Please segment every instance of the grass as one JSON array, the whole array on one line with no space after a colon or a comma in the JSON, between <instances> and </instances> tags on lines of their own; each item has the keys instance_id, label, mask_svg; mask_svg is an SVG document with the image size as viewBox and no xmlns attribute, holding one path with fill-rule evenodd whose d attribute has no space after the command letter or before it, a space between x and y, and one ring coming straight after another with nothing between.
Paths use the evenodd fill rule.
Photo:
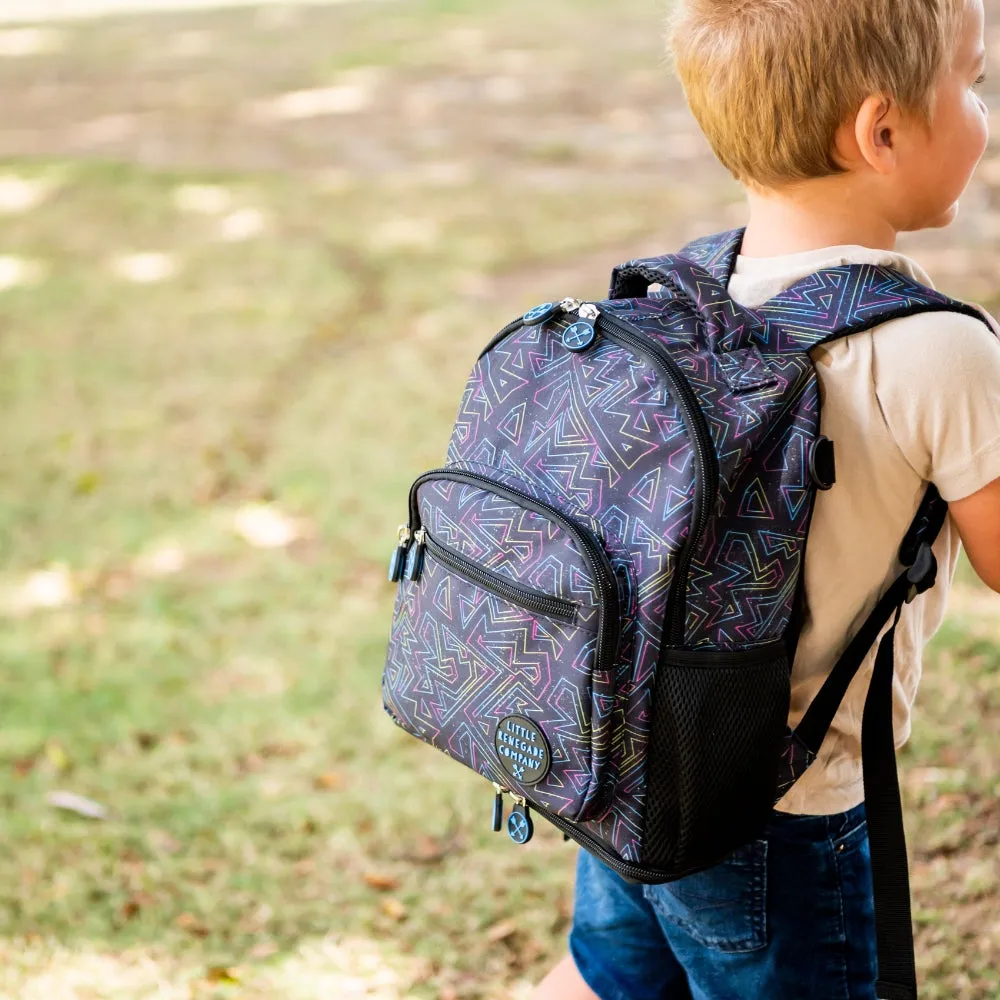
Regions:
<instances>
[{"instance_id":1,"label":"grass","mask_svg":"<svg viewBox=\"0 0 1000 1000\"><path fill-rule=\"evenodd\" d=\"M510 317L552 294L599 294L619 260L733 222L734 188L693 144L669 82L656 83L655 6L634 0L609 10L560 1L540 7L445 1L302 10L278 22L248 11L108 21L65 29L62 50L0 68L9 119L0 133L1 173L51 186L38 207L5 216L1 252L38 263L34 282L0 292L0 614L0 805L0 997L22 998L519 997L563 951L571 904L573 851L544 823L528 848L514 849L487 830L492 797L483 782L397 731L382 713L378 685L393 593L383 576L412 477L441 460L465 375L483 343ZM924 982L931 999L1000 997L995 853L1000 642L994 605L968 582L931 653L915 741L905 756ZM262 124L239 109L285 92L348 84L375 61L380 73L369 113ZM105 805L108 818L92 822L47 804L52 791L72 791ZM674 112L665 141L644 144L621 107L641 108L651 129L666 120L655 101ZM212 43L199 57L166 58L178 36L197 32ZM79 129L104 114L132 121L111 141ZM227 218L255 212L259 233L227 240ZM40 112L38 80L57 81L63 97ZM261 520L281 541L270 548L252 527ZM580 58L601 37L606 60ZM971 246L974 230L951 234Z\"/></svg>"}]
</instances>

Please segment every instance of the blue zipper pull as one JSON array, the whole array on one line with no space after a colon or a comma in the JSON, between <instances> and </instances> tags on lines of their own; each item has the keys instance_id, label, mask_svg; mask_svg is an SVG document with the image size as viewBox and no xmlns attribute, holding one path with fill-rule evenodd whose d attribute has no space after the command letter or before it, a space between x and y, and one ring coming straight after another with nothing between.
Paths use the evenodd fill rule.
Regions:
<instances>
[{"instance_id":1,"label":"blue zipper pull","mask_svg":"<svg viewBox=\"0 0 1000 1000\"><path fill-rule=\"evenodd\" d=\"M542 325L548 322L559 311L561 307L559 303L548 302L533 308L524 314L522 321L525 326Z\"/></svg>"},{"instance_id":2,"label":"blue zipper pull","mask_svg":"<svg viewBox=\"0 0 1000 1000\"><path fill-rule=\"evenodd\" d=\"M407 560L407 556L411 541L411 534L408 525L401 525L399 529L399 539L397 547L394 551L389 564L388 578L390 582L397 583L402 579Z\"/></svg>"},{"instance_id":3,"label":"blue zipper pull","mask_svg":"<svg viewBox=\"0 0 1000 1000\"><path fill-rule=\"evenodd\" d=\"M503 793L504 789L498 784L494 782L493 785L496 791L494 802L492 820L492 828L494 832L498 832L502 829L503 811Z\"/></svg>"},{"instance_id":4,"label":"blue zipper pull","mask_svg":"<svg viewBox=\"0 0 1000 1000\"><path fill-rule=\"evenodd\" d=\"M507 824L508 834L511 840L518 845L525 845L531 840L533 833L533 822L530 815L530 810L526 801L522 798L515 796L516 805L509 815Z\"/></svg>"},{"instance_id":5,"label":"blue zipper pull","mask_svg":"<svg viewBox=\"0 0 1000 1000\"><path fill-rule=\"evenodd\" d=\"M419 581L423 570L425 554L426 534L425 529L420 528L413 537L413 541L417 544L411 545L406 565L405 577L408 581L415 582Z\"/></svg>"},{"instance_id":6,"label":"blue zipper pull","mask_svg":"<svg viewBox=\"0 0 1000 1000\"><path fill-rule=\"evenodd\" d=\"M595 304L587 303L580 306L578 310L579 319L567 327L563 332L562 341L564 346L572 352L577 353L584 351L591 347L597 337L596 324L601 313Z\"/></svg>"}]
</instances>

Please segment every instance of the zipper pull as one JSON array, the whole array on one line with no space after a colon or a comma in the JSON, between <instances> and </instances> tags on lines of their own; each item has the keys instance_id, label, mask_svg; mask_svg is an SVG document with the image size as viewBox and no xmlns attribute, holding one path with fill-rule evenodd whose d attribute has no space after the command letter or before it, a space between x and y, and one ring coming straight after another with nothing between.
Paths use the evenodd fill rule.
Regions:
<instances>
[{"instance_id":1,"label":"zipper pull","mask_svg":"<svg viewBox=\"0 0 1000 1000\"><path fill-rule=\"evenodd\" d=\"M424 563L426 538L426 530L421 527L412 538L416 545L411 545L406 565L406 580L416 583L420 579Z\"/></svg>"},{"instance_id":2,"label":"zipper pull","mask_svg":"<svg viewBox=\"0 0 1000 1000\"><path fill-rule=\"evenodd\" d=\"M492 828L494 832L499 832L502 826L503 812L503 795L504 789L498 784L494 782L493 785L496 791L494 802L492 820Z\"/></svg>"},{"instance_id":3,"label":"zipper pull","mask_svg":"<svg viewBox=\"0 0 1000 1000\"><path fill-rule=\"evenodd\" d=\"M587 350L594 342L596 338L596 323L601 313L595 304L586 303L578 306L579 319L566 328L563 332L563 345L572 352L577 353Z\"/></svg>"},{"instance_id":4,"label":"zipper pull","mask_svg":"<svg viewBox=\"0 0 1000 1000\"><path fill-rule=\"evenodd\" d=\"M388 578L391 583L398 583L402 578L406 564L406 560L411 540L411 535L408 525L399 526L399 539L397 547L394 551L389 565Z\"/></svg>"},{"instance_id":5,"label":"zipper pull","mask_svg":"<svg viewBox=\"0 0 1000 1000\"><path fill-rule=\"evenodd\" d=\"M518 845L526 844L531 840L533 833L533 822L530 815L530 809L526 801L522 798L514 796L517 803L508 818L507 826L509 838Z\"/></svg>"},{"instance_id":6,"label":"zipper pull","mask_svg":"<svg viewBox=\"0 0 1000 1000\"><path fill-rule=\"evenodd\" d=\"M559 303L548 302L535 307L524 314L522 321L525 326L539 325L543 325L549 321L561 308Z\"/></svg>"}]
</instances>

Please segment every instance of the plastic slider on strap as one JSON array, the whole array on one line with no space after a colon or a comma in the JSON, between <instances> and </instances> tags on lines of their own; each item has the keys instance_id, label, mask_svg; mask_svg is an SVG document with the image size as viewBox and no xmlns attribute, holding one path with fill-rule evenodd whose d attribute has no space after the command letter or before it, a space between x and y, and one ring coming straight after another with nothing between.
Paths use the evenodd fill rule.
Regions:
<instances>
[{"instance_id":1,"label":"plastic slider on strap","mask_svg":"<svg viewBox=\"0 0 1000 1000\"><path fill-rule=\"evenodd\" d=\"M907 579L910 585L906 600L907 604L911 603L917 596L925 592L934 586L936 580L938 564L930 543L924 542L918 546L913 563L908 566Z\"/></svg>"},{"instance_id":2,"label":"plastic slider on strap","mask_svg":"<svg viewBox=\"0 0 1000 1000\"><path fill-rule=\"evenodd\" d=\"M816 487L821 491L827 491L833 488L837 480L834 442L824 436L820 436L813 443L809 454L808 465L811 478Z\"/></svg>"}]
</instances>

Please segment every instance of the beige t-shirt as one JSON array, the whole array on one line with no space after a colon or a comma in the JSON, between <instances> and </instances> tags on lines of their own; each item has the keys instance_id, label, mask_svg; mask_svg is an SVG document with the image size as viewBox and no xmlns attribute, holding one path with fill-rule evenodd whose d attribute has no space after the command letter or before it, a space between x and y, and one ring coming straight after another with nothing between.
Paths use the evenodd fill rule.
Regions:
<instances>
[{"instance_id":1,"label":"beige t-shirt","mask_svg":"<svg viewBox=\"0 0 1000 1000\"><path fill-rule=\"evenodd\" d=\"M896 320L814 350L822 401L822 433L835 442L837 481L833 489L817 496L805 562L806 617L793 668L790 725L797 724L847 642L900 571L896 555L929 481L935 483L946 501L965 498L1000 477L1000 341L983 322L957 313L936 313ZM817 761L777 806L790 813L832 814L852 808L863 800L860 739L862 714L875 654L875 647L847 694ZM904 608L897 633L894 714L897 747L909 739L911 710L921 673L921 649L941 623L960 548L959 535L949 517L935 548L940 567L937 586ZM739 257L728 291L737 302L755 308L808 274L825 267L857 262L890 266L929 286L931 280L917 264L901 254L855 246L838 246L810 252L767 258Z\"/></svg>"}]
</instances>

